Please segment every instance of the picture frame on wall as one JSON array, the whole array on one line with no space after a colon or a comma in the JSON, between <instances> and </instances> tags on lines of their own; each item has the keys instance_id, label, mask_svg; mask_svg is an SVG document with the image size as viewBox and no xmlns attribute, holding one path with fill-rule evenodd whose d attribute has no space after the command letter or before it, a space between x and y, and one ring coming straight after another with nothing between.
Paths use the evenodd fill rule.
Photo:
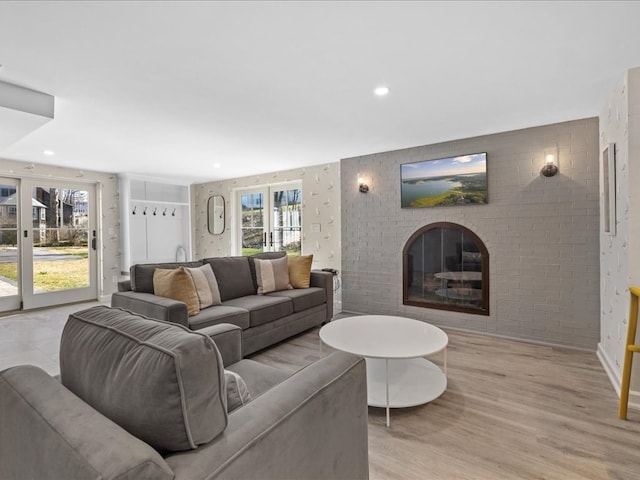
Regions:
<instances>
[{"instance_id":1,"label":"picture frame on wall","mask_svg":"<svg viewBox=\"0 0 640 480\"><path fill-rule=\"evenodd\" d=\"M401 187L401 208L415 208L474 205L487 204L488 193L487 172L487 152L475 153L402 164L400 173Z\"/></svg>"},{"instance_id":2,"label":"picture frame on wall","mask_svg":"<svg viewBox=\"0 0 640 480\"><path fill-rule=\"evenodd\" d=\"M612 235L616 235L616 160L615 143L609 143L602 152L603 191L603 230L605 234Z\"/></svg>"}]
</instances>

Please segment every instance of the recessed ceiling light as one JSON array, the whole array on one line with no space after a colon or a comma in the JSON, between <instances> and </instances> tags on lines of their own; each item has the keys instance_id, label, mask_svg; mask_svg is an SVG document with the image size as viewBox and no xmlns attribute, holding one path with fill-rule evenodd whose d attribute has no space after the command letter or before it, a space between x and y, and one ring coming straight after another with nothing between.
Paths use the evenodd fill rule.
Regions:
<instances>
[{"instance_id":1,"label":"recessed ceiling light","mask_svg":"<svg viewBox=\"0 0 640 480\"><path fill-rule=\"evenodd\" d=\"M220 168L221 166L221 164L219 163L214 163L213 166L215 168Z\"/></svg>"},{"instance_id":2,"label":"recessed ceiling light","mask_svg":"<svg viewBox=\"0 0 640 480\"><path fill-rule=\"evenodd\" d=\"M51 156L55 155L55 152L51 150L45 150L44 149L43 154L47 156Z\"/></svg>"},{"instance_id":3,"label":"recessed ceiling light","mask_svg":"<svg viewBox=\"0 0 640 480\"><path fill-rule=\"evenodd\" d=\"M384 86L378 86L374 91L374 93L378 96L384 96L388 94L390 90L388 87Z\"/></svg>"}]
</instances>

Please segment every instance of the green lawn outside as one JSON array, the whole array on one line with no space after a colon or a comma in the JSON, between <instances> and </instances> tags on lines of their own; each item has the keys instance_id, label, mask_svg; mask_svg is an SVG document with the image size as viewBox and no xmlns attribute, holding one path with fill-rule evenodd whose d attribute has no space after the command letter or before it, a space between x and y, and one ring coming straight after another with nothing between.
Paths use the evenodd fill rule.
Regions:
<instances>
[{"instance_id":1,"label":"green lawn outside","mask_svg":"<svg viewBox=\"0 0 640 480\"><path fill-rule=\"evenodd\" d=\"M89 286L89 268L88 251L87 247L47 247L46 250L51 253L58 254L64 254L83 257L78 259L50 261L52 260L42 261L34 260L34 289L47 292L67 289L80 288ZM12 280L17 283L18 279L17 263L0 263L0 276Z\"/></svg>"}]
</instances>

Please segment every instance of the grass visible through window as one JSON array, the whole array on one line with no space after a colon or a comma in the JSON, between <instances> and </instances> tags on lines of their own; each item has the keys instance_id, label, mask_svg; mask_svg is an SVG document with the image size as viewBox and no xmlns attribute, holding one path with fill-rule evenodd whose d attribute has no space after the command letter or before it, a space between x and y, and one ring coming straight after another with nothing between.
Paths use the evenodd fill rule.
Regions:
<instances>
[{"instance_id":1,"label":"grass visible through window","mask_svg":"<svg viewBox=\"0 0 640 480\"><path fill-rule=\"evenodd\" d=\"M88 247L45 247L46 253L50 255L60 255L58 260L38 260L38 252L38 247L34 247L35 256L34 263L34 290L45 292L86 287L89 286L89 270ZM18 281L17 262L5 262L0 264L0 276L17 283ZM78 257L66 259L65 256Z\"/></svg>"}]
</instances>

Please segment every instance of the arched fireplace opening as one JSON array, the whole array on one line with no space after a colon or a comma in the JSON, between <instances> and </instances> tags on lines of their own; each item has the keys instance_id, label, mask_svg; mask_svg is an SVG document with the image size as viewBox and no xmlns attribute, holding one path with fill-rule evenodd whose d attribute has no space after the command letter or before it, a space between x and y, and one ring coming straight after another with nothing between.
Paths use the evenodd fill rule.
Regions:
<instances>
[{"instance_id":1,"label":"arched fireplace opening","mask_svg":"<svg viewBox=\"0 0 640 480\"><path fill-rule=\"evenodd\" d=\"M426 226L415 232L407 242L403 251L403 303L407 305L485 315L489 315L489 256L485 245L477 235L465 227L454 223L438 222Z\"/></svg>"}]
</instances>

